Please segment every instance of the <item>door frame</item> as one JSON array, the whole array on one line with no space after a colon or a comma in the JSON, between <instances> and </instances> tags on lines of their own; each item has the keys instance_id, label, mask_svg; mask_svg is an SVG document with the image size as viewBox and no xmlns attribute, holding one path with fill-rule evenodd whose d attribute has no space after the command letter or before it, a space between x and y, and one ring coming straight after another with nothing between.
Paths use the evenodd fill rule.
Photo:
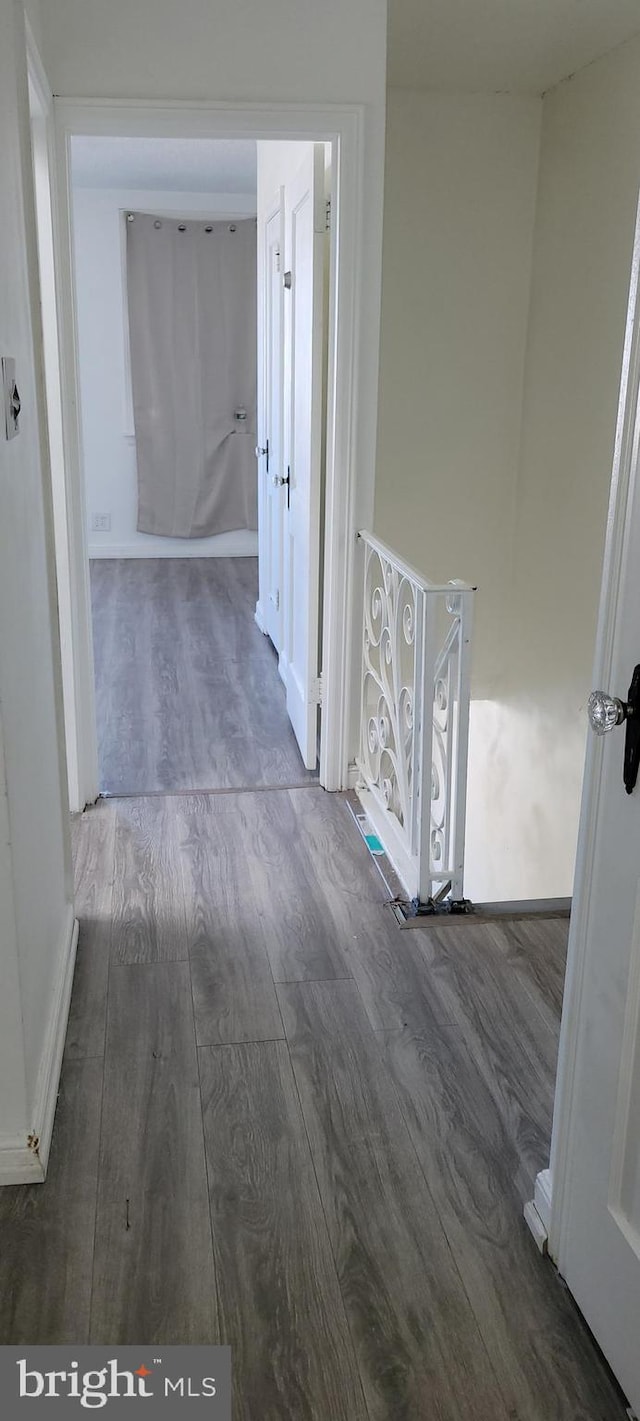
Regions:
<instances>
[{"instance_id":1,"label":"door frame","mask_svg":"<svg viewBox=\"0 0 640 1421\"><path fill-rule=\"evenodd\" d=\"M258 298L257 323L258 347L258 402L257 435L259 446L266 435L260 420L260 407L266 414L267 402L267 370L272 364L267 355L267 342L270 336L270 323L268 317L268 281L264 244L268 227L274 219L278 219L281 255L284 251L285 222L284 217L284 189L281 185L269 198L263 232L260 228L260 210L257 214L258 272L257 294ZM267 555L266 521L268 496L265 492L265 483L260 465L258 471L258 528L259 550L259 581L255 617L256 622L262 633L269 636L267 603L269 593L265 580L265 565L270 566L270 559ZM281 360L281 387L279 391L280 417L280 439L282 447L284 436L284 286L281 284L278 317ZM277 616L279 672L283 680L283 621L284 599L280 594ZM279 499L279 544L282 549L284 530L283 501Z\"/></svg>"},{"instance_id":2,"label":"door frame","mask_svg":"<svg viewBox=\"0 0 640 1421\"><path fill-rule=\"evenodd\" d=\"M75 608L78 631L74 647L78 692L78 774L83 802L92 803L99 793L94 677L79 387L79 359L74 283L71 171L71 139L77 135L287 140L298 139L332 143L333 192L329 312L327 432L320 763L320 782L330 791L348 787L352 680L350 672L350 650L360 632L353 624L360 611L356 582L358 527L372 521L375 467L358 467L356 416L361 366L365 357L362 280L365 197L364 168L364 106L207 102L55 99L56 157L56 259L59 293L64 438L69 507L71 601Z\"/></svg>"},{"instance_id":3,"label":"door frame","mask_svg":"<svg viewBox=\"0 0 640 1421\"><path fill-rule=\"evenodd\" d=\"M548 1236L548 1250L562 1275L567 1232L575 1180L576 1083L579 1077L586 1025L583 1005L593 893L592 888L600 802L603 780L603 739L590 732L587 742L569 942L556 1085L550 1167L538 1177L535 1202ZM628 511L639 475L640 449L640 201L637 209L613 461L592 684L608 691L611 681L615 630L619 609Z\"/></svg>"}]
</instances>

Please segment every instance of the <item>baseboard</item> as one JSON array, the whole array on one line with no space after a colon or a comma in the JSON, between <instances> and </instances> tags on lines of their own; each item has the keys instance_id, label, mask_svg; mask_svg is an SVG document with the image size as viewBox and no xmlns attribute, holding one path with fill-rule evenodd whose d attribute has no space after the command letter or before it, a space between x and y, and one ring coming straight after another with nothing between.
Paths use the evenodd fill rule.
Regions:
<instances>
[{"instance_id":1,"label":"baseboard","mask_svg":"<svg viewBox=\"0 0 640 1421\"><path fill-rule=\"evenodd\" d=\"M538 1213L548 1233L550 1227L552 1200L552 1181L551 1172L548 1168L539 1172L536 1178L534 1190L534 1202Z\"/></svg>"},{"instance_id":2,"label":"baseboard","mask_svg":"<svg viewBox=\"0 0 640 1421\"><path fill-rule=\"evenodd\" d=\"M45 1179L45 1171L37 1152L17 1139L4 1141L0 1138L0 1187L21 1184L34 1184L43 1183Z\"/></svg>"},{"instance_id":3,"label":"baseboard","mask_svg":"<svg viewBox=\"0 0 640 1421\"><path fill-rule=\"evenodd\" d=\"M258 534L250 531L240 531L237 535L225 534L218 535L225 541L218 547L200 541L184 540L186 546L178 545L172 540L159 539L149 542L111 543L107 544L88 543L88 555L90 560L114 559L154 559L169 558L174 559L212 557L258 557Z\"/></svg>"},{"instance_id":4,"label":"baseboard","mask_svg":"<svg viewBox=\"0 0 640 1421\"><path fill-rule=\"evenodd\" d=\"M570 916L572 903L572 898L538 898L534 899L491 902L485 902L476 905L476 910L482 913L483 917L490 917L511 916L515 917L532 916Z\"/></svg>"},{"instance_id":5,"label":"baseboard","mask_svg":"<svg viewBox=\"0 0 640 1421\"><path fill-rule=\"evenodd\" d=\"M78 924L73 915L73 906L69 905L58 953L59 967L36 1087L31 1129L25 1141L0 1141L0 1185L44 1182L46 1174L58 1094L74 972L78 935Z\"/></svg>"},{"instance_id":6,"label":"baseboard","mask_svg":"<svg viewBox=\"0 0 640 1421\"><path fill-rule=\"evenodd\" d=\"M260 631L267 636L267 632L262 605L259 600L255 607L254 619Z\"/></svg>"},{"instance_id":7,"label":"baseboard","mask_svg":"<svg viewBox=\"0 0 640 1421\"><path fill-rule=\"evenodd\" d=\"M351 790L355 790L360 782L360 771L356 761L349 764L347 772L346 789Z\"/></svg>"},{"instance_id":8,"label":"baseboard","mask_svg":"<svg viewBox=\"0 0 640 1421\"><path fill-rule=\"evenodd\" d=\"M534 1188L534 1199L527 1202L524 1208L524 1218L538 1248L541 1253L546 1254L548 1250L548 1246L551 1212L551 1171L547 1169L537 1175Z\"/></svg>"},{"instance_id":9,"label":"baseboard","mask_svg":"<svg viewBox=\"0 0 640 1421\"><path fill-rule=\"evenodd\" d=\"M457 915L446 912L435 915L421 914L414 916L403 917L402 908L397 910L396 915L401 928L416 929L432 928L436 925L439 929L458 928L464 924L477 926L478 922L489 923L505 923L511 920L517 922L528 919L537 920L548 918L570 917L571 907L571 899L560 899L516 900L500 902L473 902L472 910L465 914Z\"/></svg>"}]
</instances>

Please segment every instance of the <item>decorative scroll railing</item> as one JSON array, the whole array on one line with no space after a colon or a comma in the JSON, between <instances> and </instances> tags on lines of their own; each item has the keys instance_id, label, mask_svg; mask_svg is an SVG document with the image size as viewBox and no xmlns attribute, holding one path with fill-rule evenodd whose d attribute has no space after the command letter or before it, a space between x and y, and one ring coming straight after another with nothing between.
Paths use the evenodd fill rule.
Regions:
<instances>
[{"instance_id":1,"label":"decorative scroll railing","mask_svg":"<svg viewBox=\"0 0 640 1421\"><path fill-rule=\"evenodd\" d=\"M366 531L359 536L365 548L361 728L358 795L373 827L412 901L462 901L470 688L470 652L475 589L461 582L433 585Z\"/></svg>"}]
</instances>

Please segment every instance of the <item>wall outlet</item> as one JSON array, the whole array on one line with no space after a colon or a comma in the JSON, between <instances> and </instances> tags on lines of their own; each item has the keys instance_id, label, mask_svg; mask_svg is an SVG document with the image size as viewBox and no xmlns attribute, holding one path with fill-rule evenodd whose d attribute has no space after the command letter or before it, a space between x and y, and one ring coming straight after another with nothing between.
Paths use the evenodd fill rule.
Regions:
<instances>
[{"instance_id":1,"label":"wall outlet","mask_svg":"<svg viewBox=\"0 0 640 1421\"><path fill-rule=\"evenodd\" d=\"M107 532L111 530L111 515L108 513L93 513L91 520L91 532Z\"/></svg>"}]
</instances>

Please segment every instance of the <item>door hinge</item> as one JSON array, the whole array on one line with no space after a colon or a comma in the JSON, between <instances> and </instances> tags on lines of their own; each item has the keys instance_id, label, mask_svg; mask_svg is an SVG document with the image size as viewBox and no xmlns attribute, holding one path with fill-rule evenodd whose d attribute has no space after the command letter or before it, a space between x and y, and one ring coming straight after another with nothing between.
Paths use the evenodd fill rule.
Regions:
<instances>
[{"instance_id":1,"label":"door hinge","mask_svg":"<svg viewBox=\"0 0 640 1421\"><path fill-rule=\"evenodd\" d=\"M325 230L329 233L331 230L331 217L332 205L331 198L327 198L325 204Z\"/></svg>"},{"instance_id":2,"label":"door hinge","mask_svg":"<svg viewBox=\"0 0 640 1421\"><path fill-rule=\"evenodd\" d=\"M314 678L311 683L310 694L310 700L311 702L321 706L323 702L323 679L322 674Z\"/></svg>"}]
</instances>

